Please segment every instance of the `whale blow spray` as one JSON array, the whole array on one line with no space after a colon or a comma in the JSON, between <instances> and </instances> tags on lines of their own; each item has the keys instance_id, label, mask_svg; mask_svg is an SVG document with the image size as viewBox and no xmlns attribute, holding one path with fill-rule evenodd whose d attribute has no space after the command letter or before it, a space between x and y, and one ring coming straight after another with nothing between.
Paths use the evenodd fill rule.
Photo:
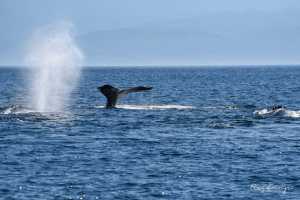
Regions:
<instances>
[{"instance_id":1,"label":"whale blow spray","mask_svg":"<svg viewBox=\"0 0 300 200\"><path fill-rule=\"evenodd\" d=\"M71 93L74 89L79 79L83 60L83 54L76 44L72 34L72 24L64 22L44 27L35 31L29 43L29 48L27 53L25 62L30 67L31 71L30 75L31 83L30 89L31 93L30 98L31 107L38 112L63 112L69 102Z\"/></svg>"}]
</instances>

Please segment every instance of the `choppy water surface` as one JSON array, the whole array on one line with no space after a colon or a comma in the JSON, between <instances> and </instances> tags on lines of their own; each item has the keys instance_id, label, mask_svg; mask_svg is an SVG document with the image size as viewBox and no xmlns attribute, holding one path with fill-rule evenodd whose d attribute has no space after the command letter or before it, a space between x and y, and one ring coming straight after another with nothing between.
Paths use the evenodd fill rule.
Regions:
<instances>
[{"instance_id":1,"label":"choppy water surface","mask_svg":"<svg viewBox=\"0 0 300 200\"><path fill-rule=\"evenodd\" d=\"M254 68L126 68L119 69L103 68L84 70L79 87L72 95L72 102L65 113L35 113L27 106L28 96L27 82L24 78L25 71L17 69L0 69L0 76L0 195L1 199L192 199L300 199L300 143L300 68L268 68L258 67ZM108 83L121 88L142 85L154 86L151 92L132 94L121 100L118 109L107 110L103 108L106 99L97 92L97 86ZM271 109L275 105L283 105L279 110Z\"/></svg>"}]
</instances>

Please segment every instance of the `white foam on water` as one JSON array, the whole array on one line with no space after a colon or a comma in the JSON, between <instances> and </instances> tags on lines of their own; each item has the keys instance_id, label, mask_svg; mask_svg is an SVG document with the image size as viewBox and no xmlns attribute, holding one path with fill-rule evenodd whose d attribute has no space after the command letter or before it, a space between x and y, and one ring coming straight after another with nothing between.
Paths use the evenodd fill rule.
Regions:
<instances>
[{"instance_id":1,"label":"white foam on water","mask_svg":"<svg viewBox=\"0 0 300 200\"><path fill-rule=\"evenodd\" d=\"M269 116L280 115L284 117L295 118L300 118L300 111L287 110L283 108L277 109L276 110L268 109L264 108L266 109L257 110L253 112L255 113L252 114L259 116L265 117Z\"/></svg>"},{"instance_id":2,"label":"white foam on water","mask_svg":"<svg viewBox=\"0 0 300 200\"><path fill-rule=\"evenodd\" d=\"M8 108L2 111L1 114L6 114L4 115L10 114L14 111L13 110L10 106L10 108Z\"/></svg>"},{"instance_id":3,"label":"white foam on water","mask_svg":"<svg viewBox=\"0 0 300 200\"><path fill-rule=\"evenodd\" d=\"M264 115L272 113L272 110L264 109L260 109L262 110L255 110L253 114L256 115Z\"/></svg>"},{"instance_id":4,"label":"white foam on water","mask_svg":"<svg viewBox=\"0 0 300 200\"><path fill-rule=\"evenodd\" d=\"M23 105L11 105L11 106L0 108L0 115L7 115L18 121L35 120L49 120L59 122L66 122L73 118L73 114L69 112L44 112L42 113L30 108L22 106Z\"/></svg>"},{"instance_id":5,"label":"white foam on water","mask_svg":"<svg viewBox=\"0 0 300 200\"><path fill-rule=\"evenodd\" d=\"M63 112L69 102L71 93L76 86L80 75L83 58L83 54L75 42L73 37L72 30L73 25L68 22L61 22L59 23L40 28L34 32L32 37L29 41L28 50L25 59L26 64L30 67L31 71L30 78L31 82L30 89L30 105L36 112Z\"/></svg>"},{"instance_id":6,"label":"white foam on water","mask_svg":"<svg viewBox=\"0 0 300 200\"><path fill-rule=\"evenodd\" d=\"M116 107L121 109L138 110L162 110L173 109L184 110L188 109L192 109L196 108L192 106L176 105L129 105L123 104L125 105L117 105ZM98 106L95 108L105 108L105 106Z\"/></svg>"},{"instance_id":7,"label":"white foam on water","mask_svg":"<svg viewBox=\"0 0 300 200\"><path fill-rule=\"evenodd\" d=\"M11 114L12 112L12 108L9 108L5 109L5 110L0 113L2 114Z\"/></svg>"},{"instance_id":8,"label":"white foam on water","mask_svg":"<svg viewBox=\"0 0 300 200\"><path fill-rule=\"evenodd\" d=\"M276 192L280 193L285 194L289 191L293 190L294 189L293 187L289 185L283 184L276 185L272 183L264 183L260 184L252 184L250 185L250 189L253 191L264 193L268 193L272 192L272 193Z\"/></svg>"},{"instance_id":9,"label":"white foam on water","mask_svg":"<svg viewBox=\"0 0 300 200\"><path fill-rule=\"evenodd\" d=\"M19 106L10 106L8 107L3 110L2 110L0 114L6 115L15 114L23 114L34 113L34 110L27 108Z\"/></svg>"},{"instance_id":10,"label":"white foam on water","mask_svg":"<svg viewBox=\"0 0 300 200\"><path fill-rule=\"evenodd\" d=\"M284 116L294 118L300 118L300 111L298 111L286 110L284 114Z\"/></svg>"}]
</instances>

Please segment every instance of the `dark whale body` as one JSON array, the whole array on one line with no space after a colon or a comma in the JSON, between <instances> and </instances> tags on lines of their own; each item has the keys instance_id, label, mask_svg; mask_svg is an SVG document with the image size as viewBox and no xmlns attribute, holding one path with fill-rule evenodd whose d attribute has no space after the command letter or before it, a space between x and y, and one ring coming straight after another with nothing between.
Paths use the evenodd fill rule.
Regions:
<instances>
[{"instance_id":1,"label":"dark whale body","mask_svg":"<svg viewBox=\"0 0 300 200\"><path fill-rule=\"evenodd\" d=\"M284 109L284 106L280 105L276 105L272 107L271 110L273 111L277 111L281 109Z\"/></svg>"},{"instance_id":2,"label":"dark whale body","mask_svg":"<svg viewBox=\"0 0 300 200\"><path fill-rule=\"evenodd\" d=\"M152 89L152 87L147 87L141 86L125 89L121 89L123 90L114 87L110 85L104 85L99 87L98 86L98 90L105 96L107 100L106 104L106 108L115 108L117 103L118 98L128 94L128 93L139 92L147 91Z\"/></svg>"}]
</instances>

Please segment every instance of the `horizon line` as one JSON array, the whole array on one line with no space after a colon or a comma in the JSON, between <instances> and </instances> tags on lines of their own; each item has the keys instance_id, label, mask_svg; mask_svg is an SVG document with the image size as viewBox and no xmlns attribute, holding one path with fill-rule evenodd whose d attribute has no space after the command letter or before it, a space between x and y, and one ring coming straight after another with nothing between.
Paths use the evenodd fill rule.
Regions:
<instances>
[{"instance_id":1,"label":"horizon line","mask_svg":"<svg viewBox=\"0 0 300 200\"><path fill-rule=\"evenodd\" d=\"M157 64L133 65L108 65L100 64L102 65L88 64L87 65L83 65L84 68L120 68L125 67L130 68L145 67L143 68L151 67L172 68L189 67L193 68L193 67L197 68L197 67L201 68L208 67L300 67L300 64L178 64L160 64L162 65ZM3 64L0 64L0 68L26 68L31 66L29 66L18 64L11 64L7 65Z\"/></svg>"}]
</instances>

